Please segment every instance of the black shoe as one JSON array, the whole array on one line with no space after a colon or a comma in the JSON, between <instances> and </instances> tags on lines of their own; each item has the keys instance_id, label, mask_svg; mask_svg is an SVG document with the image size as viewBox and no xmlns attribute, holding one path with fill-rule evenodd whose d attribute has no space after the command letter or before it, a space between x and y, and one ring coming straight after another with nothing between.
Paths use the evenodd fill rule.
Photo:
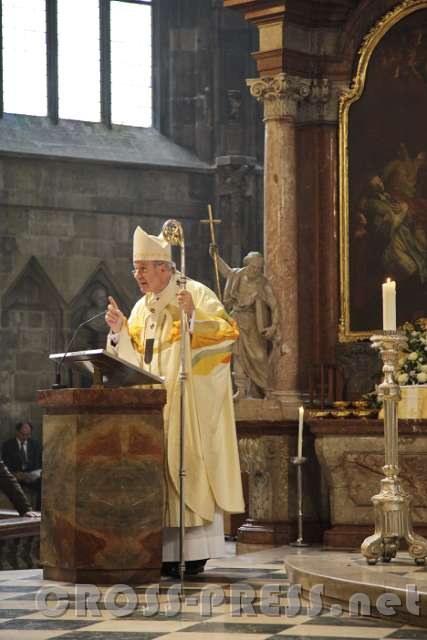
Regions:
<instances>
[{"instance_id":1,"label":"black shoe","mask_svg":"<svg viewBox=\"0 0 427 640\"><path fill-rule=\"evenodd\" d=\"M179 563L177 562L162 562L161 571L161 575L163 576L176 578L180 578L179 567Z\"/></svg>"},{"instance_id":2,"label":"black shoe","mask_svg":"<svg viewBox=\"0 0 427 640\"><path fill-rule=\"evenodd\" d=\"M185 575L188 576L196 575L204 572L205 565L208 559L204 559L202 560L188 561L186 562L186 566Z\"/></svg>"},{"instance_id":3,"label":"black shoe","mask_svg":"<svg viewBox=\"0 0 427 640\"><path fill-rule=\"evenodd\" d=\"M202 560L186 561L185 566L185 577L193 576L198 574L203 573L205 565L208 559L204 559ZM164 576L176 578L180 579L179 562L162 562L161 575Z\"/></svg>"}]
</instances>

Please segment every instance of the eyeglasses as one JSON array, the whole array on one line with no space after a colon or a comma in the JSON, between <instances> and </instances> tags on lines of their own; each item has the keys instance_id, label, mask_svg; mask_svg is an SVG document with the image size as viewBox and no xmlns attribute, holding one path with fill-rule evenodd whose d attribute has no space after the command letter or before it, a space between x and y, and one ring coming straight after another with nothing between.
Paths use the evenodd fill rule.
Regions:
<instances>
[{"instance_id":1,"label":"eyeglasses","mask_svg":"<svg viewBox=\"0 0 427 640\"><path fill-rule=\"evenodd\" d=\"M149 261L148 265L131 270L131 274L135 277L138 275L142 275L146 273L150 270L151 266L152 265L154 269L158 269L157 268L169 263L161 261Z\"/></svg>"},{"instance_id":2,"label":"eyeglasses","mask_svg":"<svg viewBox=\"0 0 427 640\"><path fill-rule=\"evenodd\" d=\"M131 270L131 274L135 277L138 275L141 275L147 272L147 267L141 267L143 268L139 268Z\"/></svg>"}]
</instances>

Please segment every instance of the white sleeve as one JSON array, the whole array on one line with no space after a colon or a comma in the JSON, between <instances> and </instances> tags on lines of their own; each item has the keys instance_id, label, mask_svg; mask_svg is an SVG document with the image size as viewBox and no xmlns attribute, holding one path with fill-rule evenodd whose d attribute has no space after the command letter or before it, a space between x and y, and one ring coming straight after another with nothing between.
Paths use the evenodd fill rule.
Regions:
<instances>
[{"instance_id":1,"label":"white sleeve","mask_svg":"<svg viewBox=\"0 0 427 640\"><path fill-rule=\"evenodd\" d=\"M134 348L126 325L124 324L120 332L118 333L114 333L110 332L107 338L107 343L106 347L107 351L128 362L138 367L141 367L141 356Z\"/></svg>"},{"instance_id":2,"label":"white sleeve","mask_svg":"<svg viewBox=\"0 0 427 640\"><path fill-rule=\"evenodd\" d=\"M195 319L196 313L194 309L190 317L188 318L189 322L189 333L192 334L194 330Z\"/></svg>"}]
</instances>

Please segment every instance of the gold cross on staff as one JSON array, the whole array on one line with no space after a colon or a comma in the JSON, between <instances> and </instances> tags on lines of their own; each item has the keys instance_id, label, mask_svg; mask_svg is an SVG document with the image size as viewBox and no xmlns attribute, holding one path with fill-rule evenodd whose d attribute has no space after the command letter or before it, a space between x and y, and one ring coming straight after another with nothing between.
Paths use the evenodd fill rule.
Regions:
<instances>
[{"instance_id":1,"label":"gold cross on staff","mask_svg":"<svg viewBox=\"0 0 427 640\"><path fill-rule=\"evenodd\" d=\"M219 219L213 219L212 206L208 203L208 219L202 220L201 221L202 224L209 224L210 230L212 253L212 255L214 262L215 275L216 283L217 294L220 301L222 300L222 296L220 283L218 263L218 248L216 243L215 228L215 224L220 224L222 221Z\"/></svg>"}]
</instances>

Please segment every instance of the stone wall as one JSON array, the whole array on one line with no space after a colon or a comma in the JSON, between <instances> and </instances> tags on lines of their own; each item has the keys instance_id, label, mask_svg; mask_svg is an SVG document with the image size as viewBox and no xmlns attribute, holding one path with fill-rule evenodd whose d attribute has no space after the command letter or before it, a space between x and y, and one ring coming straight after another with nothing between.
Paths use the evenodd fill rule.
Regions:
<instances>
[{"instance_id":1,"label":"stone wall","mask_svg":"<svg viewBox=\"0 0 427 640\"><path fill-rule=\"evenodd\" d=\"M163 0L159 5L159 27L154 47L157 54L159 107L157 120L160 132L178 144L193 151L201 159L216 166L215 198L213 203L227 221L218 230L219 244L227 257L236 267L249 248L262 249L262 176L259 165L263 163L264 141L264 130L260 105L251 96L246 86L246 79L257 75L256 66L250 54L258 48L258 36L256 27L247 23L238 13L224 9L222 0Z\"/></svg>"},{"instance_id":2,"label":"stone wall","mask_svg":"<svg viewBox=\"0 0 427 640\"><path fill-rule=\"evenodd\" d=\"M35 403L36 390L52 384L54 371L47 354L61 351L77 325L106 307L106 295L113 295L126 313L139 295L131 274L131 239L134 228L140 223L148 232L158 234L166 218L178 218L183 224L188 244L187 273L213 287L212 266L208 255L209 231L199 220L207 217L207 203L213 203L216 215L223 219L217 238L221 253L232 266L239 266L247 251L262 249L262 124L257 105L246 90L245 78L255 74L248 52L255 30L240 17L221 8L219 2L175 0L155 4L154 62L156 95L155 130L116 126L110 131L99 124L62 121L56 126L43 118L5 114L0 123L0 345L2 360L0 376L0 441L11 435L15 421L29 418L36 426L36 436L40 437L41 413ZM75 348L97 347L104 342L105 330L102 319L79 332Z\"/></svg>"},{"instance_id":3,"label":"stone wall","mask_svg":"<svg viewBox=\"0 0 427 640\"><path fill-rule=\"evenodd\" d=\"M131 237L136 224L142 224L150 233L158 233L165 217L180 216L191 243L188 253L188 272L208 283L210 279L210 266L206 251L205 228L198 223L214 185L213 175L208 171L201 173L179 170L130 169L96 164L3 157L0 166L3 189L0 203L1 237L0 279L1 285L1 321L0 338L2 346L1 409L7 425L19 419L30 419L40 423L40 412L34 403L35 389L51 386L53 371L47 357L50 352L61 351L72 330L81 322L105 308L107 295L113 295L127 313L139 293L131 275ZM101 319L82 331L74 345L78 348L95 348L104 342L106 332Z\"/></svg>"}]
</instances>

